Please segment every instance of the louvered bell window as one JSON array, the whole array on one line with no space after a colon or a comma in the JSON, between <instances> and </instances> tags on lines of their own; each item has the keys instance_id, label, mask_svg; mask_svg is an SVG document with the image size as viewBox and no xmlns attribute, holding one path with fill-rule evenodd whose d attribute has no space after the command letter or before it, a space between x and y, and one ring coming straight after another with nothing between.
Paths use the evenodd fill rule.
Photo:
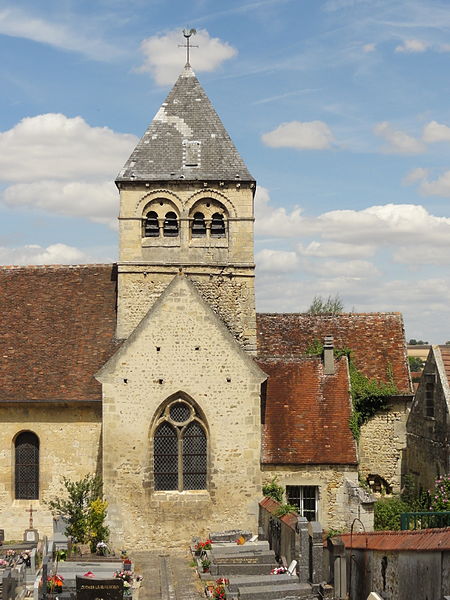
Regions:
<instances>
[{"instance_id":1,"label":"louvered bell window","mask_svg":"<svg viewBox=\"0 0 450 600\"><path fill-rule=\"evenodd\" d=\"M144 237L159 237L159 227L158 216L155 211L150 211L147 215L144 224Z\"/></svg>"},{"instance_id":2,"label":"louvered bell window","mask_svg":"<svg viewBox=\"0 0 450 600\"><path fill-rule=\"evenodd\" d=\"M225 227L224 218L222 214L218 213L214 213L212 216L211 225L211 237L225 237Z\"/></svg>"},{"instance_id":3,"label":"louvered bell window","mask_svg":"<svg viewBox=\"0 0 450 600\"><path fill-rule=\"evenodd\" d=\"M205 430L192 406L184 401L177 401L166 408L161 416L162 421L156 429L154 436L154 480L155 490L194 490L207 489L207 439Z\"/></svg>"},{"instance_id":4,"label":"louvered bell window","mask_svg":"<svg viewBox=\"0 0 450 600\"><path fill-rule=\"evenodd\" d=\"M23 432L18 435L15 442L15 499L39 499L39 441L37 436L31 432Z\"/></svg>"},{"instance_id":5,"label":"louvered bell window","mask_svg":"<svg viewBox=\"0 0 450 600\"><path fill-rule=\"evenodd\" d=\"M165 215L163 230L164 237L174 237L178 236L179 230L177 215L171 211Z\"/></svg>"},{"instance_id":6,"label":"louvered bell window","mask_svg":"<svg viewBox=\"0 0 450 600\"><path fill-rule=\"evenodd\" d=\"M192 223L192 237L199 237L206 236L206 228L205 217L202 212L195 212Z\"/></svg>"}]
</instances>

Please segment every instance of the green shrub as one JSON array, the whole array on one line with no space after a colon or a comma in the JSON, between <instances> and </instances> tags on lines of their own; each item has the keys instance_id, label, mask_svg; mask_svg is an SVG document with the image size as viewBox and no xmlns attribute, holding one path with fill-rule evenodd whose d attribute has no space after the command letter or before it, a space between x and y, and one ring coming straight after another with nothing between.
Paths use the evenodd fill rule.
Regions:
<instances>
[{"instance_id":1,"label":"green shrub","mask_svg":"<svg viewBox=\"0 0 450 600\"><path fill-rule=\"evenodd\" d=\"M270 497L277 501L277 502L282 503L284 494L284 488L278 483L278 479L275 475L270 481L263 484L262 491L264 496Z\"/></svg>"},{"instance_id":2,"label":"green shrub","mask_svg":"<svg viewBox=\"0 0 450 600\"><path fill-rule=\"evenodd\" d=\"M285 504L281 504L279 508L274 512L275 516L280 517L287 515L285 514L294 513L298 511L297 507L293 505L287 503Z\"/></svg>"},{"instance_id":3,"label":"green shrub","mask_svg":"<svg viewBox=\"0 0 450 600\"><path fill-rule=\"evenodd\" d=\"M430 510L435 511L450 511L450 474L436 478L435 487L431 494L431 501Z\"/></svg>"},{"instance_id":4,"label":"green shrub","mask_svg":"<svg viewBox=\"0 0 450 600\"><path fill-rule=\"evenodd\" d=\"M403 501L398 497L392 497L388 498L382 498L375 503L374 510L374 530L400 530L400 515L405 512L409 512L410 508L408 504Z\"/></svg>"}]
</instances>

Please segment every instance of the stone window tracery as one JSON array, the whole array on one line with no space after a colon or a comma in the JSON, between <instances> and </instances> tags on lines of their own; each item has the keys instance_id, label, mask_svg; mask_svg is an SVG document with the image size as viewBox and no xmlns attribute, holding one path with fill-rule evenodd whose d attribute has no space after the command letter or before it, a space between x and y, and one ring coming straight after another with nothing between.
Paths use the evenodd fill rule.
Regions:
<instances>
[{"instance_id":1,"label":"stone window tracery","mask_svg":"<svg viewBox=\"0 0 450 600\"><path fill-rule=\"evenodd\" d=\"M197 201L191 209L189 216L191 227L191 238L226 238L227 234L228 219L229 215L224 205L217 200L212 198L204 198Z\"/></svg>"},{"instance_id":2,"label":"stone window tracery","mask_svg":"<svg viewBox=\"0 0 450 600\"><path fill-rule=\"evenodd\" d=\"M165 407L160 416L155 430L153 442L154 482L155 491L169 490L178 491L207 489L207 438L205 428L195 408L185 400L178 399Z\"/></svg>"},{"instance_id":3,"label":"stone window tracery","mask_svg":"<svg viewBox=\"0 0 450 600\"><path fill-rule=\"evenodd\" d=\"M16 438L15 443L15 499L39 499L39 440L36 434L30 431L21 432Z\"/></svg>"},{"instance_id":4,"label":"stone window tracery","mask_svg":"<svg viewBox=\"0 0 450 600\"><path fill-rule=\"evenodd\" d=\"M164 198L156 198L149 203L143 211L142 222L142 237L147 238L170 237L175 238L179 236L179 216L178 209L171 200Z\"/></svg>"}]
</instances>

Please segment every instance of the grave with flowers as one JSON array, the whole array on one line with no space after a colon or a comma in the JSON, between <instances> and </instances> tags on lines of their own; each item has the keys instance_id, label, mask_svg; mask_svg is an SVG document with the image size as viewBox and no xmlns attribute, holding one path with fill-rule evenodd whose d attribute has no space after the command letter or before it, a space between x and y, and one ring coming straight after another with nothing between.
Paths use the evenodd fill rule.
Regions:
<instances>
[{"instance_id":1,"label":"grave with flowers","mask_svg":"<svg viewBox=\"0 0 450 600\"><path fill-rule=\"evenodd\" d=\"M223 534L213 535L205 542L196 539L191 547L194 557L196 557L199 577L205 582L205 595L210 598L221 600L238 598L242 600L270 600L284 597L301 598L305 600L316 598L317 594L312 594L311 586L306 583L301 583L296 572L296 560L289 568L279 564L267 541L258 540L256 536L243 536L233 532L233 536L238 535L232 542L225 531ZM206 562L208 563L207 572L200 566Z\"/></svg>"}]
</instances>

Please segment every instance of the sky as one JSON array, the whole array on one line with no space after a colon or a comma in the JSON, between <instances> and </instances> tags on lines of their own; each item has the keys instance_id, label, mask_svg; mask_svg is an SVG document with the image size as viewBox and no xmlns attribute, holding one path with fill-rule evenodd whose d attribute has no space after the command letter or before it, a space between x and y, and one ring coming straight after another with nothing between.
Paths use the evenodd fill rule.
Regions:
<instances>
[{"instance_id":1,"label":"sky","mask_svg":"<svg viewBox=\"0 0 450 600\"><path fill-rule=\"evenodd\" d=\"M441 344L450 339L450 2L433 0L168 0L0 0L0 264L73 264L117 261L117 221L119 197L113 181L186 63L182 28L196 28L197 35L192 37L191 64L258 185L255 202L255 242L257 310L265 312L303 312L315 297L339 296L347 312L402 311L407 337Z\"/></svg>"}]
</instances>

